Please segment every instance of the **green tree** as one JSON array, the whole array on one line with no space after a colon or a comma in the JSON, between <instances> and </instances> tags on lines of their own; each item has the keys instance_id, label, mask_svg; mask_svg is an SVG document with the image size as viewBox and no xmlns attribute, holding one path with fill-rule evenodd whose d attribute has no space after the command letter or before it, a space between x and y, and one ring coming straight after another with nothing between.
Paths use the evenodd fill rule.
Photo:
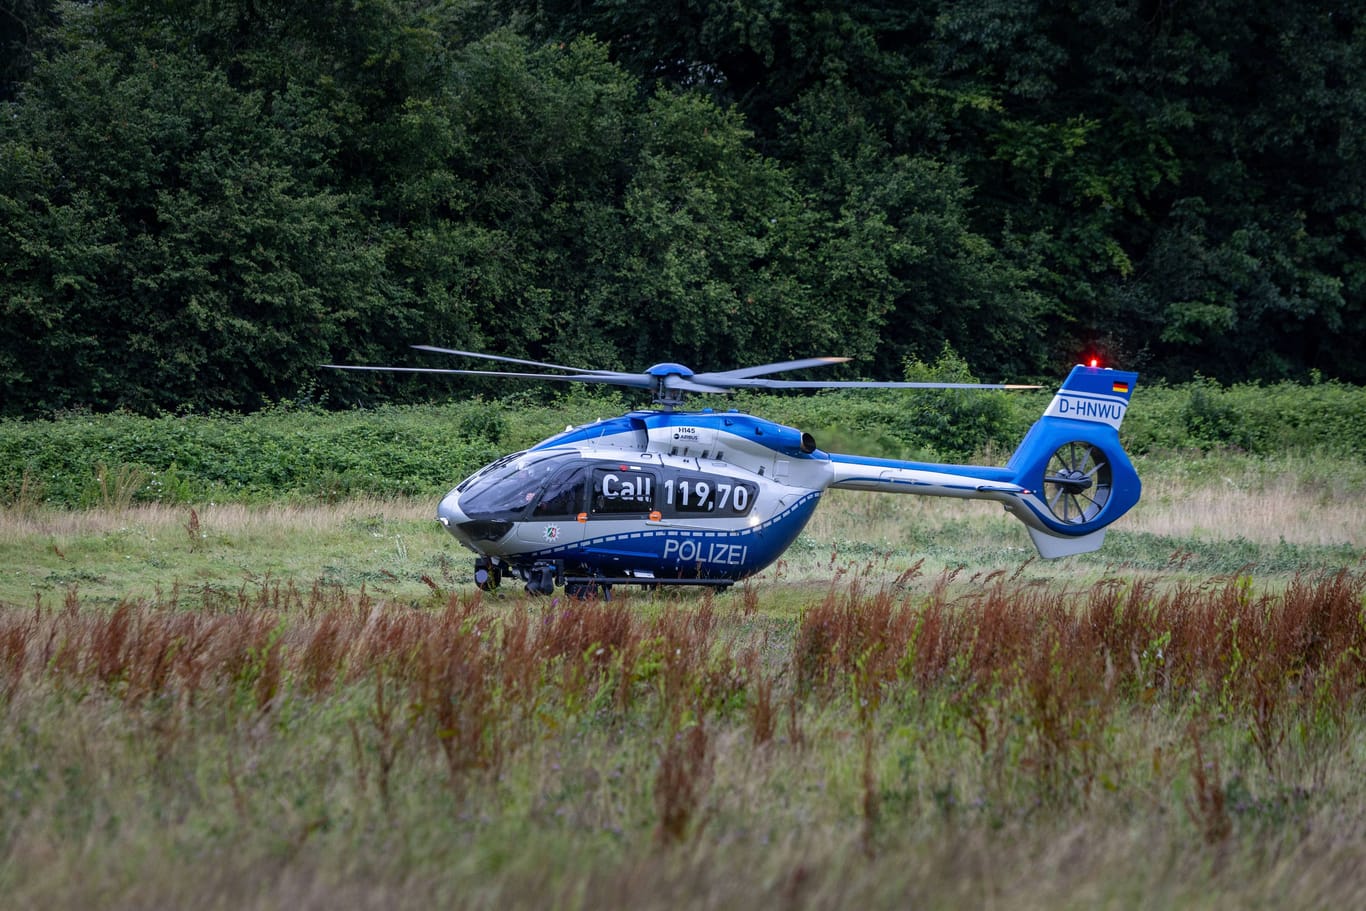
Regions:
<instances>
[{"instance_id":1,"label":"green tree","mask_svg":"<svg viewBox=\"0 0 1366 911\"><path fill-rule=\"evenodd\" d=\"M1074 360L1080 350L1099 348L1136 365L1181 375L1198 365L1227 378L1281 376L1316 368L1344 377L1366 377L1366 359L1333 339L1363 330L1365 251L1358 201L1366 190L1362 151L1366 94L1366 11L1321 0L1299 2L1085 3L1074 0L813 4L767 0L712 0L675 7L616 0L599 4L539 3L526 11L546 35L589 30L610 42L615 58L640 75L704 89L742 112L758 147L805 176L830 216L844 206L848 187L881 181L895 159L925 159L954 169L962 181L967 234L978 241L979 281L1015 291L976 303L976 322L993 327L1023 309L1030 314L1012 340L1027 350L1022 363ZM941 298L945 322L956 319L965 297ZM814 136L840 136L835 156ZM986 341L993 362L1010 346ZM898 295L893 312L915 308L910 298ZM950 334L945 325L915 320L935 334ZM980 354L954 341L977 365Z\"/></svg>"},{"instance_id":2,"label":"green tree","mask_svg":"<svg viewBox=\"0 0 1366 911\"><path fill-rule=\"evenodd\" d=\"M234 91L218 73L192 53L138 51L129 59L89 43L38 66L30 90L45 103L20 106L13 136L5 143L7 166L0 193L7 217L3 237L7 301L0 356L19 396L47 409L75 404L148 410L180 402L242 408L285 394L297 385L299 365L322 359L336 331L330 306L338 285L366 270L367 255L344 196L322 182L308 181L290 165L306 151L287 98L267 109L261 94ZM31 359L35 339L42 339L43 355Z\"/></svg>"},{"instance_id":3,"label":"green tree","mask_svg":"<svg viewBox=\"0 0 1366 911\"><path fill-rule=\"evenodd\" d=\"M4 0L0 5L0 103L12 100L17 96L20 87L30 75L35 57L43 49L48 31L56 24L55 4L50 0Z\"/></svg>"},{"instance_id":4,"label":"green tree","mask_svg":"<svg viewBox=\"0 0 1366 911\"><path fill-rule=\"evenodd\" d=\"M792 0L706 0L682 5L456 0L204 0L62 4L23 0L0 11L0 180L0 408L13 415L67 408L244 408L316 389L340 404L490 388L487 384L319 371L319 362L426 363L407 348L418 341L614 369L677 358L701 369L821 352L855 357L845 374L898 375L905 359L927 361L948 345L985 379L1047 375L1086 352L1176 378L1196 371L1225 380L1323 374L1366 380L1366 354L1340 341L1366 332L1366 165L1366 12L1321 1L1174 4L1024 0L809 3Z\"/></svg>"},{"instance_id":5,"label":"green tree","mask_svg":"<svg viewBox=\"0 0 1366 911\"><path fill-rule=\"evenodd\" d=\"M1063 343L1100 344L1175 377L1200 369L1230 379L1287 376L1315 366L1341 376L1366 377L1366 363L1326 342L1339 332L1363 329L1359 273L1366 250L1353 203L1366 189L1362 157L1362 107L1366 102L1366 22L1361 11L1314 0L1289 5L1208 0L1193 5L1004 1L951 7L935 21L945 79L989 92L996 102L960 124L953 144L964 150L968 179L980 189L979 226L1036 265L1041 288L1063 303Z\"/></svg>"}]
</instances>

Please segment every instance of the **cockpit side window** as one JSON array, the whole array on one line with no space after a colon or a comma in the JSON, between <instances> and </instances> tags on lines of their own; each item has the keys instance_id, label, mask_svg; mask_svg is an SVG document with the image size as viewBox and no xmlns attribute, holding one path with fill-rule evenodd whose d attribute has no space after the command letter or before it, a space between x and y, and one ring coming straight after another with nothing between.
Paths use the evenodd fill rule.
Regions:
<instances>
[{"instance_id":1,"label":"cockpit side window","mask_svg":"<svg viewBox=\"0 0 1366 911\"><path fill-rule=\"evenodd\" d=\"M558 517L575 516L584 511L584 492L587 470L581 466L563 471L549 483L533 510L533 517Z\"/></svg>"}]
</instances>

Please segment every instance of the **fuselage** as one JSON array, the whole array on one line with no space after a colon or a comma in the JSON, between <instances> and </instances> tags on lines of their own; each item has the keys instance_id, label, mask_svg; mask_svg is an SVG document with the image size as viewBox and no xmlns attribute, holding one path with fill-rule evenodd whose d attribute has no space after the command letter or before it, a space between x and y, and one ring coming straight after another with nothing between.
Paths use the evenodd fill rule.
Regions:
<instances>
[{"instance_id":1,"label":"fuselage","mask_svg":"<svg viewBox=\"0 0 1366 911\"><path fill-rule=\"evenodd\" d=\"M772 563L802 531L831 478L829 455L818 451L808 434L740 413L643 411L574 428L485 467L451 491L438 507L438 518L456 539L477 553L518 569L552 561L569 573L643 579L740 579Z\"/></svg>"},{"instance_id":2,"label":"fuselage","mask_svg":"<svg viewBox=\"0 0 1366 911\"><path fill-rule=\"evenodd\" d=\"M438 519L457 540L481 556L518 573L552 563L561 573L623 579L692 579L739 580L775 562L806 526L824 492L831 487L1010 501L1026 493L1004 468L934 465L830 454L819 450L810 434L737 411L707 412L642 411L574 428L484 467L447 494L438 508Z\"/></svg>"}]
</instances>

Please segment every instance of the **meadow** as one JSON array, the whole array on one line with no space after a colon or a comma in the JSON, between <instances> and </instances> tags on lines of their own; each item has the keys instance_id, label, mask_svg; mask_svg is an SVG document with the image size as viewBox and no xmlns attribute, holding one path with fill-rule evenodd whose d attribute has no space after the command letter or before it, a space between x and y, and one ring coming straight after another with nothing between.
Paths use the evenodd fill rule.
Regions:
<instances>
[{"instance_id":1,"label":"meadow","mask_svg":"<svg viewBox=\"0 0 1366 911\"><path fill-rule=\"evenodd\" d=\"M1145 498L1096 555L1038 562L1014 520L981 505L833 493L783 562L727 595L617 593L611 602L480 595L469 582L469 561L435 525L430 499L362 498L311 504L149 504L75 510L10 506L0 520L0 690L6 734L0 747L0 888L12 907L731 907L742 906L1272 907L1358 906L1366 895L1366 773L1363 467L1320 457L1269 459L1221 453L1144 460Z\"/></svg>"},{"instance_id":2,"label":"meadow","mask_svg":"<svg viewBox=\"0 0 1366 911\"><path fill-rule=\"evenodd\" d=\"M468 908L729 907L1302 908L1366 905L1366 462L1342 451L1136 446L1145 497L1095 554L1041 562L1017 522L990 505L834 491L781 562L727 593L614 591L610 602L478 593L469 558L435 523L432 467L347 453L325 485L268 495L243 473L237 486L191 474L193 446L228 447L218 423L81 425L108 441L98 457L71 455L71 424L35 429L57 442L21 444L33 457L10 480L0 517L0 889L12 908ZM463 459L534 431L461 412ZM286 415L247 429L257 451L285 452ZM175 464L153 462L169 432L184 435ZM329 450L296 428L302 458ZM276 482L309 476L275 462ZM403 476L423 494L384 486ZM922 443L882 438L889 450Z\"/></svg>"}]
</instances>

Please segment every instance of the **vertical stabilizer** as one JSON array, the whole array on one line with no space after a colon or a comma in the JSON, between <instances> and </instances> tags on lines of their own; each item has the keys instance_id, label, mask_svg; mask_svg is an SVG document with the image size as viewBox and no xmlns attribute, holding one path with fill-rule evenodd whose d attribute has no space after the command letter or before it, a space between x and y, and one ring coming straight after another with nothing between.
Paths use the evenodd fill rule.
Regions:
<instances>
[{"instance_id":1,"label":"vertical stabilizer","mask_svg":"<svg viewBox=\"0 0 1366 911\"><path fill-rule=\"evenodd\" d=\"M1128 511L1138 501L1142 487L1132 464L1120 443L1118 433L1137 383L1137 373L1078 365L1072 370L1042 416L1031 429L1008 463L1015 481L1028 493L1006 504L1006 509L1026 524L1042 557L1058 557L1099 549L1107 526Z\"/></svg>"}]
</instances>

